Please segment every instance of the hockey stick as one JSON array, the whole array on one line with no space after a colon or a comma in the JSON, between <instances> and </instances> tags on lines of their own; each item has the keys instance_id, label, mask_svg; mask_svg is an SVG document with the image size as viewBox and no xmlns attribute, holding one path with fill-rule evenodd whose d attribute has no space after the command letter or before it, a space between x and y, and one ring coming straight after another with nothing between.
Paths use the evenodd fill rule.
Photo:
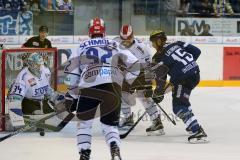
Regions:
<instances>
[{"instance_id":1,"label":"hockey stick","mask_svg":"<svg viewBox=\"0 0 240 160\"><path fill-rule=\"evenodd\" d=\"M176 124L176 123L174 119L171 119L164 109L157 103L156 104L165 115L169 121L170 120L175 126Z\"/></svg>"},{"instance_id":2,"label":"hockey stick","mask_svg":"<svg viewBox=\"0 0 240 160\"><path fill-rule=\"evenodd\" d=\"M59 132L60 131L74 118L75 114L71 113L69 113L57 126L53 126L48 124L42 123L38 124L37 127L50 130L55 132Z\"/></svg>"},{"instance_id":3,"label":"hockey stick","mask_svg":"<svg viewBox=\"0 0 240 160\"><path fill-rule=\"evenodd\" d=\"M130 132L134 129L136 125L140 122L147 112L146 110L138 119L134 124L132 127L131 125L131 127L126 133L122 134L120 134L120 139L123 139L127 137Z\"/></svg>"},{"instance_id":4,"label":"hockey stick","mask_svg":"<svg viewBox=\"0 0 240 160\"><path fill-rule=\"evenodd\" d=\"M29 130L39 124L45 121L46 120L51 118L65 111L66 110L64 110L57 112L53 112L53 113L47 116L42 118L37 121L32 122L26 125L22 128L11 133L5 136L1 137L0 138L0 142L1 142L13 136L23 132Z\"/></svg>"},{"instance_id":5,"label":"hockey stick","mask_svg":"<svg viewBox=\"0 0 240 160\"><path fill-rule=\"evenodd\" d=\"M175 125L176 125L176 121L175 123L174 119L171 119L164 109L157 103L155 102L153 98L152 99L156 104L159 108L165 115L168 119L169 120ZM164 90L164 94L170 91L171 89L172 91L172 87L173 87L171 83L169 83L165 86Z\"/></svg>"}]
</instances>

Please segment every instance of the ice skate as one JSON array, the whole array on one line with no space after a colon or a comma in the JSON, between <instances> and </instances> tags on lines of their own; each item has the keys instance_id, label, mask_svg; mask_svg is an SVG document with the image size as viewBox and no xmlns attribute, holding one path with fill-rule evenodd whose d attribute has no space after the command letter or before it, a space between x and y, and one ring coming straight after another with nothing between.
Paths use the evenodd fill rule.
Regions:
<instances>
[{"instance_id":1,"label":"ice skate","mask_svg":"<svg viewBox=\"0 0 240 160\"><path fill-rule=\"evenodd\" d=\"M209 142L207 138L207 135L201 126L200 126L199 130L196 132L192 134L194 135L189 136L188 139L189 143L194 143L192 144L201 143L208 143Z\"/></svg>"},{"instance_id":2,"label":"ice skate","mask_svg":"<svg viewBox=\"0 0 240 160\"><path fill-rule=\"evenodd\" d=\"M152 125L148 128L146 130L148 136L159 135L163 135L165 134L163 125L160 117L159 117L154 120Z\"/></svg>"},{"instance_id":3,"label":"ice skate","mask_svg":"<svg viewBox=\"0 0 240 160\"><path fill-rule=\"evenodd\" d=\"M117 144L115 143L117 142L111 142L110 145L112 159L110 160L121 160L120 151L120 150Z\"/></svg>"},{"instance_id":4,"label":"ice skate","mask_svg":"<svg viewBox=\"0 0 240 160\"><path fill-rule=\"evenodd\" d=\"M193 134L192 130L190 128L186 128L186 130L189 134Z\"/></svg>"},{"instance_id":5,"label":"ice skate","mask_svg":"<svg viewBox=\"0 0 240 160\"><path fill-rule=\"evenodd\" d=\"M80 160L90 160L90 158L91 150L89 149L84 150L82 149L80 153Z\"/></svg>"},{"instance_id":6,"label":"ice skate","mask_svg":"<svg viewBox=\"0 0 240 160\"><path fill-rule=\"evenodd\" d=\"M133 114L130 115L130 116L126 118L122 118L122 119L119 125L119 129L122 130L127 130L132 126L134 125Z\"/></svg>"}]
</instances>

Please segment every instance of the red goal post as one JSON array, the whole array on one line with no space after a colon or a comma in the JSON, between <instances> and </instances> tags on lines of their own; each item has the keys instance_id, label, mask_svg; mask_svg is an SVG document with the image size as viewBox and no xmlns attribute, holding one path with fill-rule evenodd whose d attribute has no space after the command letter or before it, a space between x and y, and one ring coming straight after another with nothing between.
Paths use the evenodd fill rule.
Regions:
<instances>
[{"instance_id":1,"label":"red goal post","mask_svg":"<svg viewBox=\"0 0 240 160\"><path fill-rule=\"evenodd\" d=\"M47 49L43 48L19 48L15 49L5 49L1 51L0 52L0 66L1 64L0 74L1 78L0 83L1 88L0 97L0 132L5 130L7 125L6 122L7 114L8 110L5 105L7 93L10 86L14 79L23 67L23 63L21 59L21 54L37 52L42 54L47 55L46 65L50 68L51 72L52 84L52 86L56 91L57 87L57 73L58 63L57 52L57 48L51 48Z\"/></svg>"}]
</instances>

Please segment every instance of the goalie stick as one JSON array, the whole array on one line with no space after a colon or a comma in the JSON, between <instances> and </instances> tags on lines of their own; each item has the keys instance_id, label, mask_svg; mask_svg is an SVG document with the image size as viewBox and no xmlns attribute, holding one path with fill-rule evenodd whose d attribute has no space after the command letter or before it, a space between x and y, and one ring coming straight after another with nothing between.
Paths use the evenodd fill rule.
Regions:
<instances>
[{"instance_id":1,"label":"goalie stick","mask_svg":"<svg viewBox=\"0 0 240 160\"><path fill-rule=\"evenodd\" d=\"M39 124L40 124L46 120L51 118L55 116L64 112L66 110L62 110L58 112L54 112L51 114L36 121L30 123L24 126L24 127L17 130L5 136L1 137L0 138L0 142L1 142L13 136L23 132L26 131L27 131Z\"/></svg>"},{"instance_id":2,"label":"goalie stick","mask_svg":"<svg viewBox=\"0 0 240 160\"><path fill-rule=\"evenodd\" d=\"M56 132L58 132L62 130L75 116L75 114L71 113L69 113L57 126L53 126L48 124L42 123L38 124L37 127L46 129Z\"/></svg>"}]
</instances>

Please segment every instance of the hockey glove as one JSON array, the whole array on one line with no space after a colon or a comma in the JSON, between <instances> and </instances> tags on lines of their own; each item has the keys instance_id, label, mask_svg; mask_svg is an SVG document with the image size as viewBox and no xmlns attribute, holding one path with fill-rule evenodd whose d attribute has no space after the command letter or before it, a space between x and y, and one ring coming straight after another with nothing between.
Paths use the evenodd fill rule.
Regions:
<instances>
[{"instance_id":1,"label":"hockey glove","mask_svg":"<svg viewBox=\"0 0 240 160\"><path fill-rule=\"evenodd\" d=\"M72 112L76 111L78 99L75 99L67 92L65 96L65 107L68 112Z\"/></svg>"},{"instance_id":2,"label":"hockey glove","mask_svg":"<svg viewBox=\"0 0 240 160\"><path fill-rule=\"evenodd\" d=\"M154 102L157 103L159 103L163 101L164 97L164 91L163 91L156 89L155 89L153 94L153 98L152 96Z\"/></svg>"}]
</instances>

